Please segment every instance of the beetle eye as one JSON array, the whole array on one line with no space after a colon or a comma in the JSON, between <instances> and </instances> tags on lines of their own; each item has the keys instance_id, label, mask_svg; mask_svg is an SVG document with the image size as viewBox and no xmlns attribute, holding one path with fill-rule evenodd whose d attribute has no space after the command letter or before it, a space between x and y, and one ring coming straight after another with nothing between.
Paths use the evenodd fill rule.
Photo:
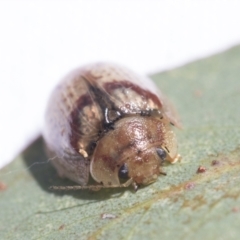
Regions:
<instances>
[{"instance_id":1,"label":"beetle eye","mask_svg":"<svg viewBox=\"0 0 240 240\"><path fill-rule=\"evenodd\" d=\"M166 158L166 155L167 157L166 151L161 148L157 148L156 152L157 150L157 153L162 160L163 162Z\"/></svg>"},{"instance_id":2,"label":"beetle eye","mask_svg":"<svg viewBox=\"0 0 240 240\"><path fill-rule=\"evenodd\" d=\"M124 163L120 168L118 173L119 177L119 178L126 179L128 178L128 169L126 164Z\"/></svg>"}]
</instances>

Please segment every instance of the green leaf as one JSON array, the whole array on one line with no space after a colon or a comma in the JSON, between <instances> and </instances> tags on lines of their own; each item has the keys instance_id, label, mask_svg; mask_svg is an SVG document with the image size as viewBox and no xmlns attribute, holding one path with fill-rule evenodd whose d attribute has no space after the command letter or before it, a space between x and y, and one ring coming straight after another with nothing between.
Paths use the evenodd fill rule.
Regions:
<instances>
[{"instance_id":1,"label":"green leaf","mask_svg":"<svg viewBox=\"0 0 240 240\"><path fill-rule=\"evenodd\" d=\"M46 161L42 139L38 139L9 165L0 171L0 239L168 239L237 239L240 235L239 223L240 219L240 121L240 46L218 55L189 64L183 67L152 76L163 92L171 99L179 113L184 129L176 130L179 143L179 150L182 157L182 162L164 166L167 176L161 176L155 183L140 189L136 194L130 189L102 190L98 192L81 191L73 192L54 192L47 189L51 185L69 185L71 181L59 179L51 164ZM206 167L206 172L197 173L199 166ZM104 214L112 214L114 218L109 218Z\"/></svg>"}]
</instances>

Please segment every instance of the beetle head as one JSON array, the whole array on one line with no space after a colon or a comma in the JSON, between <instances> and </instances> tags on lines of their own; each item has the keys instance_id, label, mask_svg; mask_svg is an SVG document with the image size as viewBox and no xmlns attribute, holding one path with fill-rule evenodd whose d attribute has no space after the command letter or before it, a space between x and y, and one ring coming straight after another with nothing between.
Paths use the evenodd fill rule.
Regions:
<instances>
[{"instance_id":1,"label":"beetle head","mask_svg":"<svg viewBox=\"0 0 240 240\"><path fill-rule=\"evenodd\" d=\"M120 186L122 181L121 180L131 179L137 185L142 184L146 185L155 181L161 173L161 166L164 161L175 162L177 156L177 144L175 135L171 129L170 123L155 116L146 117L140 116L134 116L121 119L114 124L114 129L106 133L99 141L95 149L91 162L90 169L92 177L98 182L103 184L103 186Z\"/></svg>"}]
</instances>

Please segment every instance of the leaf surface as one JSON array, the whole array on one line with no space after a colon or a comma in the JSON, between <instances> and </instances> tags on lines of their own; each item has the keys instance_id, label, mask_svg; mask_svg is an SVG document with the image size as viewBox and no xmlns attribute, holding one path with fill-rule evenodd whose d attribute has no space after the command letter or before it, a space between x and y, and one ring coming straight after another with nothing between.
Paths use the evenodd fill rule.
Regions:
<instances>
[{"instance_id":1,"label":"leaf surface","mask_svg":"<svg viewBox=\"0 0 240 240\"><path fill-rule=\"evenodd\" d=\"M240 139L240 47L238 46L223 53L187 65L179 68L151 76L164 93L174 104L179 113L183 126L183 130L176 130L179 144L179 151L182 156L181 163L163 166L168 176L162 176L158 178L157 182L142 188L136 194L130 189L102 190L98 192L81 191L73 192L54 192L47 189L51 185L69 185L71 181L59 179L51 164L46 161L42 139L38 139L9 165L0 171L0 239L131 239L237 239L240 235ZM197 173L199 166L205 167L205 172Z\"/></svg>"}]
</instances>

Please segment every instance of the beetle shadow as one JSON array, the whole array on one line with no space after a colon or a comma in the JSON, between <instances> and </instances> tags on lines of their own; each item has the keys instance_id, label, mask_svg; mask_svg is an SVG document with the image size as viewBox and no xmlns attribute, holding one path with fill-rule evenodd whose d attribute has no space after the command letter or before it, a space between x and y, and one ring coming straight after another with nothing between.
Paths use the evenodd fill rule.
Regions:
<instances>
[{"instance_id":1,"label":"beetle shadow","mask_svg":"<svg viewBox=\"0 0 240 240\"><path fill-rule=\"evenodd\" d=\"M58 176L57 172L50 162L55 160L53 159L49 159L45 152L45 147L44 142L42 136L40 136L24 150L22 154L24 161L25 165L27 166L28 170L32 175L42 189L43 190L49 193L53 193L59 196L70 195L76 198L80 199L93 200L97 200L99 201L107 199L121 196L127 189L115 188L117 189L102 189L99 191L82 190L68 191L55 191L48 188L51 186L72 186L77 184L67 179L62 179ZM92 179L90 179L90 184L94 183Z\"/></svg>"}]
</instances>

